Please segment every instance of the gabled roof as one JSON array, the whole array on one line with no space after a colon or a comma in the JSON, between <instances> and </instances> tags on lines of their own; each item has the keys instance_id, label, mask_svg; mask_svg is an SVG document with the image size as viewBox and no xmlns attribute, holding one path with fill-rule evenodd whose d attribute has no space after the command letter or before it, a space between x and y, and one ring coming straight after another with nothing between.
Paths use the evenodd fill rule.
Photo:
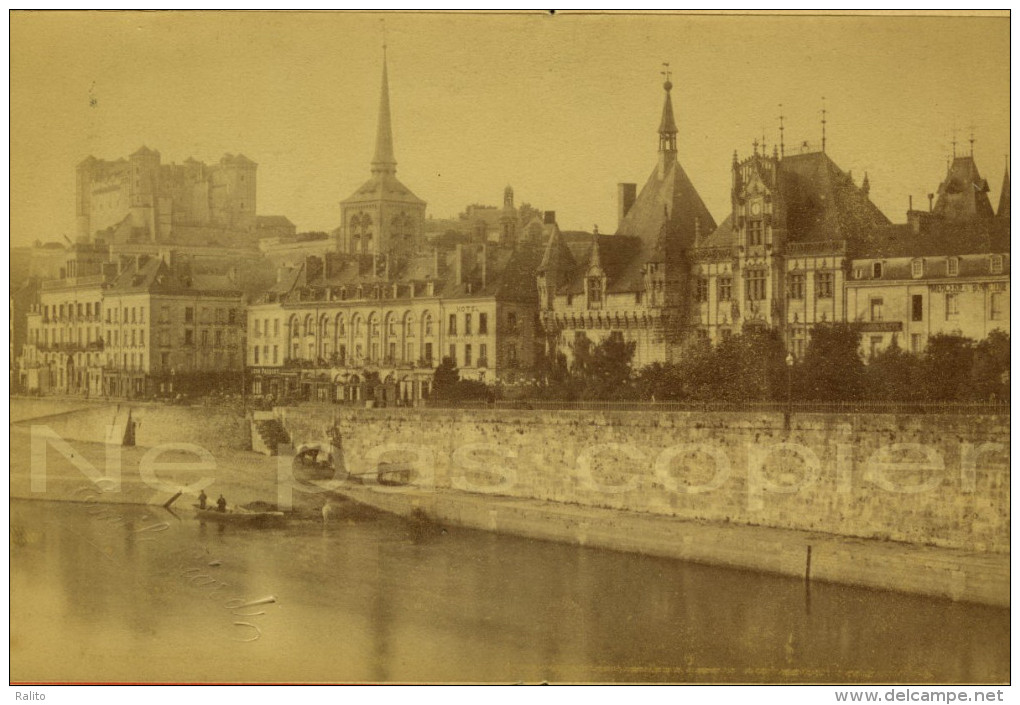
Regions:
<instances>
[{"instance_id":1,"label":"gabled roof","mask_svg":"<svg viewBox=\"0 0 1020 705\"><path fill-rule=\"evenodd\" d=\"M959 221L932 217L923 222L916 232L912 224L890 225L874 229L868 233L857 246L857 257L864 258L945 256L979 254L1008 254L1010 250L1010 224L1008 219L993 218L977 221Z\"/></svg>"},{"instance_id":2,"label":"gabled roof","mask_svg":"<svg viewBox=\"0 0 1020 705\"><path fill-rule=\"evenodd\" d=\"M228 277L211 274L191 274L182 270L175 271L160 257L152 257L144 260L140 265L138 260L130 261L113 280L109 289L110 294L153 293L172 295L202 293L229 296L240 296L242 292Z\"/></svg>"},{"instance_id":3,"label":"gabled roof","mask_svg":"<svg viewBox=\"0 0 1020 705\"><path fill-rule=\"evenodd\" d=\"M644 287L641 268L646 260L642 256L645 246L641 239L633 236L615 235L600 235L598 242L598 264L605 273L608 293L617 293L638 290ZM557 294L581 294L584 290L584 278L593 264L593 248L590 240L583 255L577 260L578 264L573 268L571 278L557 290Z\"/></svg>"},{"instance_id":4,"label":"gabled roof","mask_svg":"<svg viewBox=\"0 0 1020 705\"><path fill-rule=\"evenodd\" d=\"M653 246L666 220L670 223L674 236L678 237L684 248L694 243L695 220L700 220L701 232L711 232L717 225L680 163L674 161L666 164L661 178L658 166L654 169L618 228L617 234L637 237Z\"/></svg>"},{"instance_id":5,"label":"gabled roof","mask_svg":"<svg viewBox=\"0 0 1020 705\"><path fill-rule=\"evenodd\" d=\"M1010 179L1008 165L1004 173L1003 181L1000 193L999 205L996 213L997 217L1009 219L1010 215Z\"/></svg>"},{"instance_id":6,"label":"gabled roof","mask_svg":"<svg viewBox=\"0 0 1020 705\"><path fill-rule=\"evenodd\" d=\"M939 185L937 198L933 211L936 215L949 219L962 220L993 217L994 213L988 195L989 189L987 181L980 176L972 156L954 157L943 183Z\"/></svg>"},{"instance_id":7,"label":"gabled roof","mask_svg":"<svg viewBox=\"0 0 1020 705\"><path fill-rule=\"evenodd\" d=\"M890 221L868 198L865 190L855 184L849 174L844 172L823 151L786 156L778 162L777 177L777 191L774 195L774 228L786 228L787 242L820 242L836 240L857 240L875 228L889 225ZM700 247L731 247L737 244L737 233L732 212L716 230L701 241Z\"/></svg>"}]
</instances>

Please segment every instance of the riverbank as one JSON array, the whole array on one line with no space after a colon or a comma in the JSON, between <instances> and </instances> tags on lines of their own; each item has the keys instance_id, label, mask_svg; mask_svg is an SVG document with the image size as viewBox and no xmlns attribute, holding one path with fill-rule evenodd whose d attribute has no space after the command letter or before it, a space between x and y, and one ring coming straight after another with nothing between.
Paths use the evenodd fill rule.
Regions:
<instances>
[{"instance_id":1,"label":"riverbank","mask_svg":"<svg viewBox=\"0 0 1020 705\"><path fill-rule=\"evenodd\" d=\"M431 476L430 488L351 487L346 494L370 507L407 517L422 513L441 524L824 581L1002 607L1009 607L1009 426L951 418L797 418L790 434L783 434L768 415L604 414L600 415L386 410L356 410L314 406L277 410L294 442L322 442L334 423L344 430L344 466L355 474L370 477L394 460ZM101 445L93 440L116 406L31 403L43 417L20 410L12 426L11 497L78 501L92 484L81 467L105 468L111 447L123 468L120 491L91 500L161 505L179 489L210 477L209 496L223 494L231 505L263 501L321 520L323 504L337 496L307 490L314 470L293 469L289 458L265 457L230 442L240 426L237 412L197 407L131 406L133 416L142 420L139 441L167 443L158 460L167 465L143 478L139 469L152 449ZM875 477L875 457L905 446L930 449L946 462L946 471L936 484L907 461ZM65 454L52 444L46 455L44 492L31 485L31 425L51 426L68 443ZM707 474L697 456L674 468L672 452L690 443L745 470ZM203 446L205 461L173 440L218 439ZM338 501L334 518L348 517L352 506ZM791 450L816 463L815 467L785 456ZM181 497L179 506L190 507L195 490ZM505 487L493 487L502 473ZM306 487L290 480L294 472ZM686 489L694 478L703 485Z\"/></svg>"},{"instance_id":2,"label":"riverbank","mask_svg":"<svg viewBox=\"0 0 1020 705\"><path fill-rule=\"evenodd\" d=\"M341 491L350 499L403 517L428 517L436 522L518 536L637 553L679 560L804 578L806 582L828 582L1008 608L1010 604L1009 555L978 553L913 545L900 542L854 539L822 533L696 521L622 511L506 497L468 495L460 492L355 485Z\"/></svg>"}]
</instances>

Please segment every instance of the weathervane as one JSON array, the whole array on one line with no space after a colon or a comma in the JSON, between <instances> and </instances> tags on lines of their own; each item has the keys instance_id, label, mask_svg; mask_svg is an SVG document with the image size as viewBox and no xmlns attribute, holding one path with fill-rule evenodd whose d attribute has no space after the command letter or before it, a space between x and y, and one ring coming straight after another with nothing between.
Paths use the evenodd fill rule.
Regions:
<instances>
[{"instance_id":1,"label":"weathervane","mask_svg":"<svg viewBox=\"0 0 1020 705\"><path fill-rule=\"evenodd\" d=\"M826 135L827 111L825 105L825 98L826 97L822 96L822 108L821 113L822 117L821 121L822 131L822 138L821 142L822 152L824 153L826 149Z\"/></svg>"}]
</instances>

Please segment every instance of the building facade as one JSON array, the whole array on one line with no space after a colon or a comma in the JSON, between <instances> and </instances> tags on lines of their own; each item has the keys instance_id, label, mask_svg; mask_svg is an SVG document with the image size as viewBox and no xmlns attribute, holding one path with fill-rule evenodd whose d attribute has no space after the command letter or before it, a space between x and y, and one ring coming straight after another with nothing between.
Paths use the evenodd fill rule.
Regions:
<instances>
[{"instance_id":1,"label":"building facade","mask_svg":"<svg viewBox=\"0 0 1020 705\"><path fill-rule=\"evenodd\" d=\"M38 302L27 316L28 334L18 364L21 387L29 393L52 393L135 398L205 390L221 385L215 378L236 374L239 394L243 369L244 307L241 287L229 277L195 274L186 260L171 257L171 261L145 255L108 262L104 246L77 245L66 270L73 274L42 282Z\"/></svg>"},{"instance_id":2,"label":"building facade","mask_svg":"<svg viewBox=\"0 0 1020 705\"><path fill-rule=\"evenodd\" d=\"M686 340L695 337L716 344L752 325L776 330L795 359L804 354L813 327L821 322L860 322L863 355L872 354L896 341L901 346L920 353L931 334L957 333L980 340L994 329L1009 332L1009 175L1005 173L998 212L991 207L987 186L971 156L954 158L927 211L909 210L906 223L894 225L871 201L868 175L858 184L825 153L803 142L797 153L788 154L782 141L769 152L756 141L746 159L734 153L731 169L730 212L718 228L678 162L669 80L659 131L659 164L640 193L634 184L619 184L619 224L616 235L592 234L586 246L566 240L557 229L550 233L536 280L543 328L549 349L569 360L579 338L596 343L610 336L635 343L634 367L678 360Z\"/></svg>"},{"instance_id":3,"label":"building facade","mask_svg":"<svg viewBox=\"0 0 1020 705\"><path fill-rule=\"evenodd\" d=\"M586 249L567 241L557 227L549 235L537 278L542 324L547 336L547 352L572 360L574 346L582 337L595 344L611 336L635 344L634 367L671 360L687 330L690 298L688 252L702 234L712 232L717 225L678 160L677 131L671 99L672 82L664 83L665 96L658 134L658 163L639 193L635 184L620 184L620 217L616 234L602 237L596 226Z\"/></svg>"},{"instance_id":4,"label":"building facade","mask_svg":"<svg viewBox=\"0 0 1020 705\"><path fill-rule=\"evenodd\" d=\"M377 138L369 181L341 204L342 221L334 251L307 257L299 266L281 267L276 285L247 307L249 339L245 361L252 370L252 392L257 395L289 396L335 402L379 401L412 404L429 398L435 369L448 356L463 378L487 382L510 380L534 364L537 325L534 274L542 251L537 247L517 247L516 226L508 221L513 207L512 190L505 193L504 220L500 242L463 244L449 250L425 246L424 237L425 203L397 180L392 140L387 70L384 62Z\"/></svg>"}]
</instances>

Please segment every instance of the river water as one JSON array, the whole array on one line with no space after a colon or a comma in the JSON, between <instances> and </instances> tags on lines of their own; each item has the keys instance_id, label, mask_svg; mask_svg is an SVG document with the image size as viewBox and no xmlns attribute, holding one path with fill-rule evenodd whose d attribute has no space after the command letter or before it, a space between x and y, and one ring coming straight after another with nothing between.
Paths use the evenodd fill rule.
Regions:
<instances>
[{"instance_id":1,"label":"river water","mask_svg":"<svg viewBox=\"0 0 1020 705\"><path fill-rule=\"evenodd\" d=\"M271 531L212 526L147 507L15 501L11 505L11 680L16 681L348 682L353 681L654 681L1001 682L1009 679L1009 611L815 583L808 592L799 580L456 529L426 533L390 516L324 525L302 521ZM239 607L272 596L275 602Z\"/></svg>"}]
</instances>

